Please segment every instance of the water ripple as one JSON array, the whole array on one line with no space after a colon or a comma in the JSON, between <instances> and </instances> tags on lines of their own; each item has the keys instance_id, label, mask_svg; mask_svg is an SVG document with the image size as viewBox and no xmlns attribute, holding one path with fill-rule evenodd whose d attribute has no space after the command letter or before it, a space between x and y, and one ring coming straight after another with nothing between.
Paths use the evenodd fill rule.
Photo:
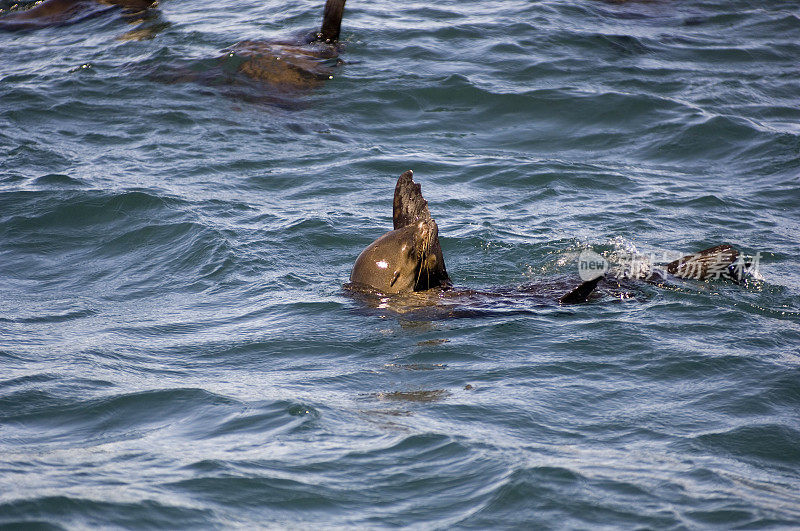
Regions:
<instances>
[{"instance_id":1,"label":"water ripple","mask_svg":"<svg viewBox=\"0 0 800 531\"><path fill-rule=\"evenodd\" d=\"M0 525L24 527L343 527L795 527L800 523L797 430L800 300L797 266L800 151L797 3L542 1L408 3L348 2L339 63L324 84L295 92L223 72L222 51L243 40L295 39L318 27L323 3L270 1L208 4L168 2L132 19L113 8L71 25L4 34L0 73L0 476ZM437 223L449 273L458 287L504 294L526 285L530 297L474 297L411 308L395 301L368 302L341 289L360 250L391 228L392 196L398 173L413 168ZM742 284L671 279L663 284L606 282L589 304L565 307L554 300L578 281L577 259L589 249L617 264L629 258L687 254L722 242L760 258L759 274Z\"/></svg>"}]
</instances>

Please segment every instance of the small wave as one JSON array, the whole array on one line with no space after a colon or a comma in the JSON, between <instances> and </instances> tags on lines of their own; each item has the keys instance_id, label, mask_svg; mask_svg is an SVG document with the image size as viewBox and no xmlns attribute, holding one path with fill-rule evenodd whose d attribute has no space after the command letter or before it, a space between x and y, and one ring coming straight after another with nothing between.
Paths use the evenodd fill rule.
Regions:
<instances>
[{"instance_id":1,"label":"small wave","mask_svg":"<svg viewBox=\"0 0 800 531\"><path fill-rule=\"evenodd\" d=\"M34 185L44 187L81 187L88 186L88 183L80 179L72 177L68 175L60 174L48 174L37 178L33 181Z\"/></svg>"},{"instance_id":2,"label":"small wave","mask_svg":"<svg viewBox=\"0 0 800 531\"><path fill-rule=\"evenodd\" d=\"M18 192L0 201L7 204L17 199L12 208L6 211L9 217L0 220L0 232L8 235L6 245L21 249L20 260L24 256L37 263L47 259L41 254L31 254L31 249L40 248L61 253L62 258L45 268L54 275L60 271L67 282L81 282L85 287L105 281L104 291L112 298L148 290L183 288L192 291L206 289L228 273L235 264L233 250L222 232L198 222L185 201L147 191L132 191L110 194L94 191L71 191ZM82 316L71 313L61 320Z\"/></svg>"},{"instance_id":3,"label":"small wave","mask_svg":"<svg viewBox=\"0 0 800 531\"><path fill-rule=\"evenodd\" d=\"M276 401L261 407L251 408L235 417L215 425L204 434L195 434L201 438L231 437L252 434L260 438L277 436L279 433L290 432L308 423L314 423L321 415L318 409L307 403L284 401Z\"/></svg>"},{"instance_id":4,"label":"small wave","mask_svg":"<svg viewBox=\"0 0 800 531\"><path fill-rule=\"evenodd\" d=\"M102 225L142 213L160 210L170 206L176 206L177 200L163 197L144 191L131 191L119 193L109 193L93 190L64 192L48 191L26 192L16 192L3 198L4 218L0 220L0 227L17 234L32 231L41 232L55 229L72 228L86 229L94 225Z\"/></svg>"},{"instance_id":5,"label":"small wave","mask_svg":"<svg viewBox=\"0 0 800 531\"><path fill-rule=\"evenodd\" d=\"M656 144L651 143L643 148L645 152L658 159L663 159L695 157L717 158L724 159L735 155L740 151L761 140L762 133L748 121L741 118L717 115L706 118L702 121L679 126L676 132L668 135Z\"/></svg>"},{"instance_id":6,"label":"small wave","mask_svg":"<svg viewBox=\"0 0 800 531\"><path fill-rule=\"evenodd\" d=\"M204 504L208 504L219 509L215 512L228 512L232 509L268 509L271 515L259 520L259 525L286 519L296 523L305 521L308 525L313 521L319 521L320 514L337 507L345 500L340 490L335 487L319 483L309 478L304 481L302 474L284 475L268 475L262 472L258 477L198 477L160 485L161 489L202 500Z\"/></svg>"},{"instance_id":7,"label":"small wave","mask_svg":"<svg viewBox=\"0 0 800 531\"><path fill-rule=\"evenodd\" d=\"M186 422L190 419L202 418L215 409L240 410L239 403L231 399L199 389L163 389L84 400L54 395L45 391L30 390L12 394L3 399L16 404L26 404L23 410L6 410L2 420L6 423L14 423L17 433L16 438L19 444L61 444L94 445L112 441L141 438L144 433L168 425L173 422ZM30 396L22 400L19 393Z\"/></svg>"},{"instance_id":8,"label":"small wave","mask_svg":"<svg viewBox=\"0 0 800 531\"><path fill-rule=\"evenodd\" d=\"M101 500L77 496L52 495L54 496L37 496L0 503L0 524L14 528L29 528L40 527L48 529L60 529L63 525L80 527L101 521L106 525L126 528L137 527L167 528L174 527L178 521L182 525L204 527L213 519L213 510L175 505L168 505L156 500L145 498L134 501L109 501L106 494Z\"/></svg>"},{"instance_id":9,"label":"small wave","mask_svg":"<svg viewBox=\"0 0 800 531\"><path fill-rule=\"evenodd\" d=\"M697 446L715 450L721 450L735 456L759 460L782 462L788 464L797 462L800 458L800 431L793 427L780 424L759 424L735 428L727 431L702 435L695 437L694 441Z\"/></svg>"},{"instance_id":10,"label":"small wave","mask_svg":"<svg viewBox=\"0 0 800 531\"><path fill-rule=\"evenodd\" d=\"M542 466L517 469L501 481L496 482L488 500L469 517L459 522L461 526L476 527L490 526L501 518L507 525L526 526L535 521L559 526L578 527L602 525L611 520L640 526L645 523L655 527L661 527L678 524L674 517L662 514L655 510L645 512L631 510L628 503L640 504L643 498L653 498L649 491L641 486L627 481L599 477L595 474L584 474L572 468L543 465ZM537 514L536 520L532 520L531 514ZM571 510L564 510L568 504Z\"/></svg>"},{"instance_id":11,"label":"small wave","mask_svg":"<svg viewBox=\"0 0 800 531\"><path fill-rule=\"evenodd\" d=\"M0 322L19 323L44 323L56 323L93 316L98 314L97 310L87 309L71 311L55 314L41 315L26 317L8 318L0 317Z\"/></svg>"}]
</instances>

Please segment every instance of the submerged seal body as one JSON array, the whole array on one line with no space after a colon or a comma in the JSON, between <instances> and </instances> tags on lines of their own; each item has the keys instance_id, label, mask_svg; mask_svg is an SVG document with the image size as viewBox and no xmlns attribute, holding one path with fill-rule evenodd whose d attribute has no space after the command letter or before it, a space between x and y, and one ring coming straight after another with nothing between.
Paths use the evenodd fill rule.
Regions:
<instances>
[{"instance_id":1,"label":"submerged seal body","mask_svg":"<svg viewBox=\"0 0 800 531\"><path fill-rule=\"evenodd\" d=\"M326 0L321 29L293 42L242 41L225 50L226 54L223 58L225 70L234 70L253 80L267 83L286 89L314 88L326 80L332 78L333 70L329 62L337 57L340 51L338 39L346 0Z\"/></svg>"},{"instance_id":2,"label":"submerged seal body","mask_svg":"<svg viewBox=\"0 0 800 531\"><path fill-rule=\"evenodd\" d=\"M89 18L100 15L110 9L121 8L124 15L138 15L157 5L157 0L47 0L36 3L30 8L9 13L0 18L0 29L9 30L30 30L54 26L58 26L76 23Z\"/></svg>"},{"instance_id":3,"label":"submerged seal body","mask_svg":"<svg viewBox=\"0 0 800 531\"><path fill-rule=\"evenodd\" d=\"M251 80L268 84L283 89L291 90L315 88L332 77L334 70L327 60L336 57L336 52L331 45L323 44L300 45L288 43L275 43L259 41L242 41L225 50L226 54L222 59L222 65L224 70L238 73Z\"/></svg>"},{"instance_id":4,"label":"submerged seal body","mask_svg":"<svg viewBox=\"0 0 800 531\"><path fill-rule=\"evenodd\" d=\"M335 68L341 61L337 58L342 50L339 41L340 30L346 0L326 0L321 29L295 37L283 40L244 40L222 50L224 54L211 60L182 60L170 65L159 65L158 70L149 74L151 78L168 83L194 82L218 87L235 98L292 106L296 96L319 86L334 76Z\"/></svg>"}]
</instances>

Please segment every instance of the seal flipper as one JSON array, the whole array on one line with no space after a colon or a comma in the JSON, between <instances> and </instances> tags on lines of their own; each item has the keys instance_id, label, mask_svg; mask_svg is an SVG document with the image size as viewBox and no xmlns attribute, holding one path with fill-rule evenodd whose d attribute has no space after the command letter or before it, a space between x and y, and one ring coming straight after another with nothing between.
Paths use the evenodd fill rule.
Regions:
<instances>
[{"instance_id":1,"label":"seal flipper","mask_svg":"<svg viewBox=\"0 0 800 531\"><path fill-rule=\"evenodd\" d=\"M585 302L596 287L600 280L604 279L606 275L600 275L594 279L584 282L568 293L562 296L558 301L562 304L573 304Z\"/></svg>"},{"instance_id":2,"label":"seal flipper","mask_svg":"<svg viewBox=\"0 0 800 531\"><path fill-rule=\"evenodd\" d=\"M413 182L413 170L408 170L399 177L395 189L393 204L393 225L395 230L400 229L416 222L429 220L433 221L425 199L422 195L420 184ZM435 264L432 270L427 272L425 277L421 279L415 289L419 291L436 287L447 289L453 286L447 271L438 236L438 227L434 220L433 224L436 231L430 243L429 253L436 257Z\"/></svg>"},{"instance_id":3,"label":"seal flipper","mask_svg":"<svg viewBox=\"0 0 800 531\"><path fill-rule=\"evenodd\" d=\"M340 29L344 11L344 7L346 0L327 0L325 7L323 18L323 22L320 31L314 40L331 43L338 41L340 33Z\"/></svg>"},{"instance_id":4,"label":"seal flipper","mask_svg":"<svg viewBox=\"0 0 800 531\"><path fill-rule=\"evenodd\" d=\"M739 251L727 244L722 244L681 258L670 263L665 266L668 273L680 278L687 278L699 280L705 280L722 277L730 278L730 269L735 263L739 256Z\"/></svg>"},{"instance_id":5,"label":"seal flipper","mask_svg":"<svg viewBox=\"0 0 800 531\"><path fill-rule=\"evenodd\" d=\"M413 170L408 170L401 175L397 182L394 195L393 206L393 222L395 230L403 227L419 220L432 219L427 205L427 201L423 197L421 191L421 186L413 181Z\"/></svg>"}]
</instances>

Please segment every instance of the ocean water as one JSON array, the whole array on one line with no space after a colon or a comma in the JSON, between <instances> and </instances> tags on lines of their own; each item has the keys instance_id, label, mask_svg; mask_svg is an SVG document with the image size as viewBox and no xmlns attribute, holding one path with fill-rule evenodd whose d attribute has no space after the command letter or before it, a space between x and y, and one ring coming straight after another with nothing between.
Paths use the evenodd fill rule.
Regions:
<instances>
[{"instance_id":1,"label":"ocean water","mask_svg":"<svg viewBox=\"0 0 800 531\"><path fill-rule=\"evenodd\" d=\"M612 3L593 0L446 0L435 2L348 1L340 59L324 62L325 81L296 88L250 80L220 59L235 42L293 38L319 25L323 1L166 1L142 17L106 10L64 26L0 35L0 526L55 528L407 527L420 528L783 528L800 524L800 1L664 0ZM577 256L587 248L618 264L630 257L675 257L726 242L757 258L757 272L745 282L675 280L663 286L634 282L622 292L604 286L586 305L562 306L540 300L483 300L479 311L450 312L437 305L416 308L386 300L374 305L343 290L359 251L390 228L395 178L412 168L439 226L447 268L456 286L486 291L529 283L578 284Z\"/></svg>"}]
</instances>

